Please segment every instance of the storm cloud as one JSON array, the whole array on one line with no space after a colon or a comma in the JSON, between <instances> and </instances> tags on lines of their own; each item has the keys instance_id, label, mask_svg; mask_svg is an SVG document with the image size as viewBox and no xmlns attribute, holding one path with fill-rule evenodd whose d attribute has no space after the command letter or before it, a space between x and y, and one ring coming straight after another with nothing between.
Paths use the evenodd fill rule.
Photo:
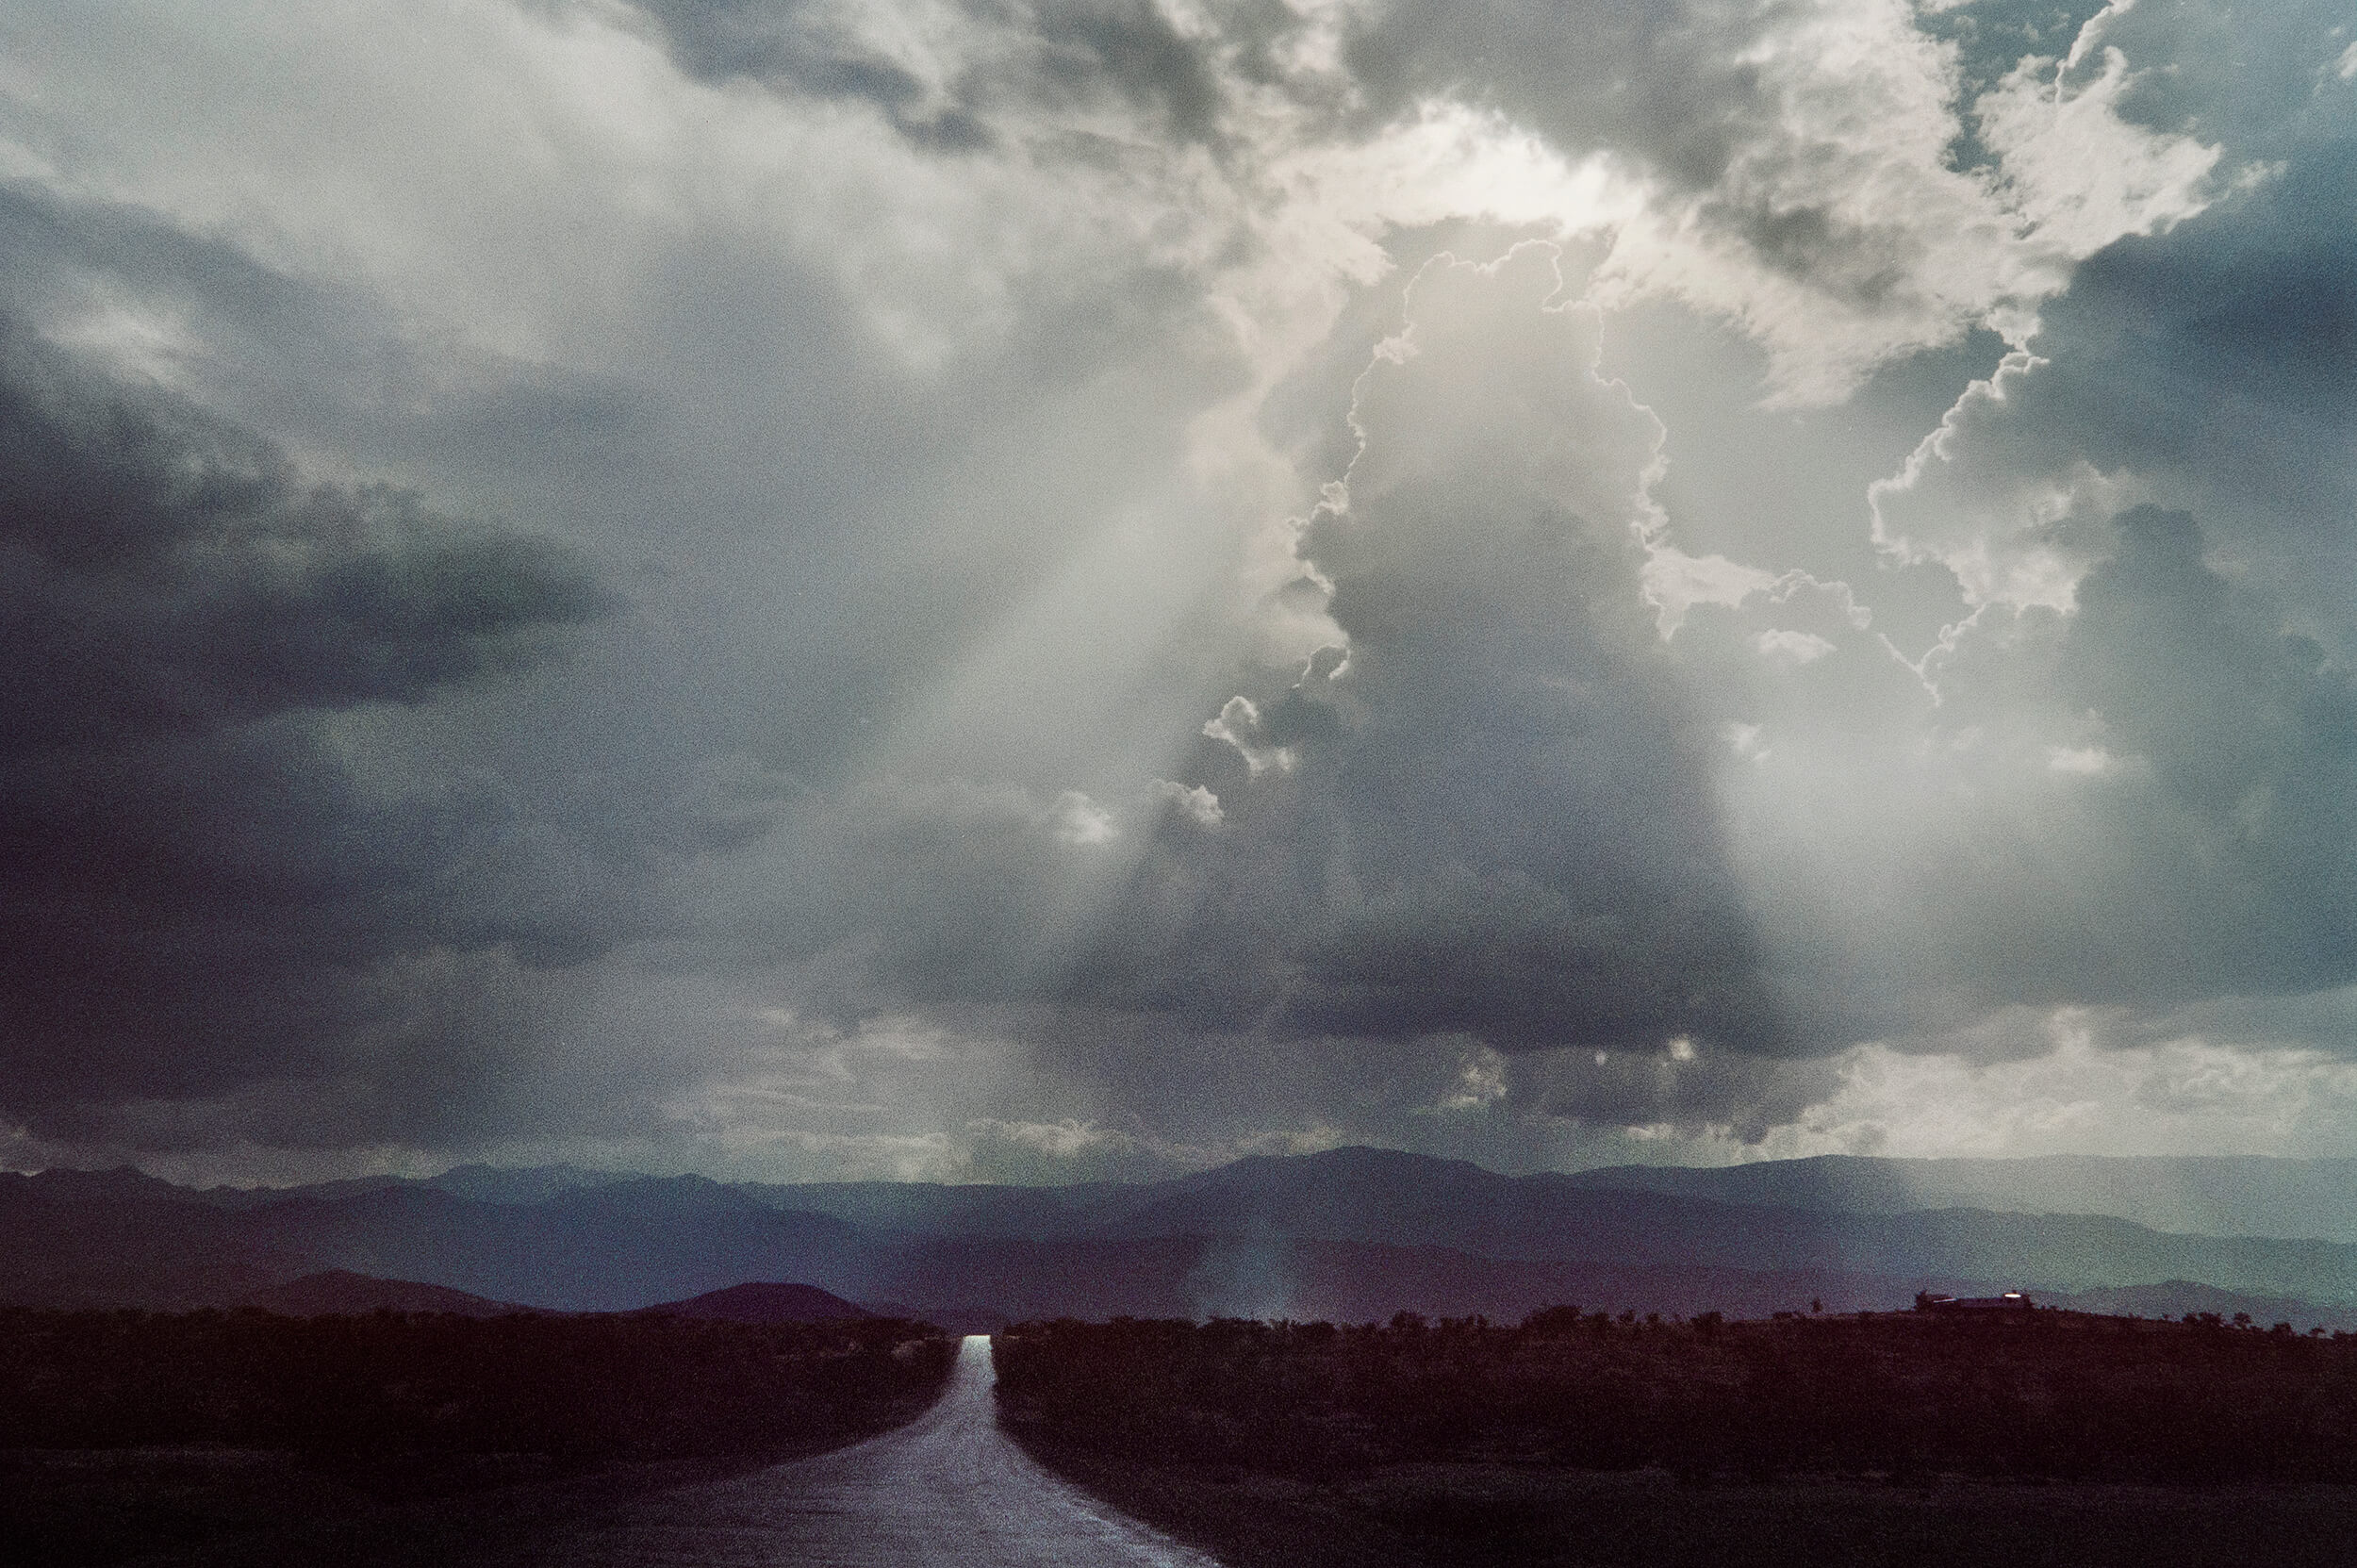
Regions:
<instances>
[{"instance_id":1,"label":"storm cloud","mask_svg":"<svg viewBox=\"0 0 2357 1568\"><path fill-rule=\"evenodd\" d=\"M1360 379L1350 419L1362 442L1356 461L1303 525L1296 549L1306 590L1321 600L1343 639L1312 654L1299 682L1260 703L1239 696L1208 727L1222 751L1203 759L1201 781L1221 819L1174 812L1115 919L1135 906L1160 916L1129 942L1085 955L1090 989L1218 1022L1335 1035L1471 1034L1508 1049L1573 1044L1652 1049L1689 1033L1744 1049L1774 1048L1779 1036L1720 841L1711 777L1716 739L1687 700L1640 590L1658 424L1622 389L1597 378L1596 314L1564 300L1554 249L1526 244L1489 267L1439 257L1408 289L1406 323Z\"/></svg>"},{"instance_id":2,"label":"storm cloud","mask_svg":"<svg viewBox=\"0 0 2357 1568\"><path fill-rule=\"evenodd\" d=\"M131 1159L182 1175L263 1177L546 1157L750 1176L1121 1176L1355 1139L1527 1166L1852 1149L1998 1152L2071 1126L2087 1147L2204 1147L2194 1075L2234 1073L2215 1146L2338 1150L2357 1135L2333 1075L2357 1048L2357 481L2349 465L2357 44L2329 3L2232 14L2206 0L1709 3L626 0L230 8L15 7L0 108L0 1153L19 1165ZM2053 1108L2073 1094L2108 1106L2118 1137Z\"/></svg>"},{"instance_id":3,"label":"storm cloud","mask_svg":"<svg viewBox=\"0 0 2357 1568\"><path fill-rule=\"evenodd\" d=\"M558 544L437 516L409 493L307 481L272 445L154 389L127 387L73 364L11 322L0 341L0 619L12 677L0 702L0 903L8 912L0 987L13 1108L74 1120L87 1101L200 1097L328 1057L387 1012L381 966L396 958L501 947L543 962L576 958L615 938L586 900L549 886L568 880L563 845L534 842L529 815L486 778L397 797L371 793L341 761L333 715L428 702L439 690L529 668L618 603L585 560Z\"/></svg>"}]
</instances>

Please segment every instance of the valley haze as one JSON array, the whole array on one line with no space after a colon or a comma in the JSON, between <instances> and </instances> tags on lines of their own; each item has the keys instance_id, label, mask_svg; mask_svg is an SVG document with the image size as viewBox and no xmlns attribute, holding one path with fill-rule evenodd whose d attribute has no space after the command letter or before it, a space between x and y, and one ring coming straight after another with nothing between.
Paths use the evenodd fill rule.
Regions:
<instances>
[{"instance_id":1,"label":"valley haze","mask_svg":"<svg viewBox=\"0 0 2357 1568\"><path fill-rule=\"evenodd\" d=\"M1374 1322L1401 1312L1510 1322L1559 1302L1677 1316L1903 1309L1921 1291L1968 1296L2027 1288L2045 1305L2151 1317L2208 1312L2309 1327L2357 1328L2357 1242L2163 1228L2137 1220L2237 1219L2260 1203L2278 1215L2338 1218L2357 1195L2357 1166L2346 1162L2173 1160L1982 1163L1814 1160L1711 1171L1636 1167L1515 1178L1428 1156L1349 1147L1312 1155L1252 1158L1183 1179L1045 1188L909 1183L733 1184L580 1169L461 1167L423 1180L371 1180L286 1190L177 1187L127 1170L0 1177L0 1244L17 1261L0 1305L164 1309L252 1304L308 1312L385 1306L484 1315L496 1310L747 1312L824 1314L828 1304L970 1328L1033 1318L1217 1317Z\"/></svg>"}]
</instances>

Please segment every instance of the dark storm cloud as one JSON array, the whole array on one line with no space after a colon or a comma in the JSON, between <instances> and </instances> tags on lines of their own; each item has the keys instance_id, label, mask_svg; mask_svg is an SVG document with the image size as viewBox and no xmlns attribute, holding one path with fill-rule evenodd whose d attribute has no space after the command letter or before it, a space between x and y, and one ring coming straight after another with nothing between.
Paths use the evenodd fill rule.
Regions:
<instances>
[{"instance_id":1,"label":"dark storm cloud","mask_svg":"<svg viewBox=\"0 0 2357 1568\"><path fill-rule=\"evenodd\" d=\"M2357 574L2357 475L2345 455L2357 432L2357 253L2349 244L2349 214L2357 208L2357 82L2342 73L2349 42L2346 7L2307 1L2234 13L2180 0L2151 0L2111 20L2105 35L2145 67L2121 111L2145 124L2216 138L2246 177L2203 211L2154 235L2123 238L2080 265L2066 295L2045 305L2033 347L2046 362L2011 390L2013 426L1999 462L2059 464L2074 457L2157 481L2156 498L2196 512L2212 545L2331 643L2343 662L2357 655L2357 624L2345 586Z\"/></svg>"},{"instance_id":2,"label":"dark storm cloud","mask_svg":"<svg viewBox=\"0 0 2357 1568\"><path fill-rule=\"evenodd\" d=\"M1300 539L1302 564L1331 588L1326 608L1349 640L1265 706L1230 702L1199 778L1224 803L1215 827L1174 807L1118 914L1138 926L1088 955L1075 979L1094 999L1170 1010L1211 1027L1394 1038L1458 1031L1506 1049L1574 1045L1655 1049L1678 1033L1755 1051L1783 1045L1718 835L1707 727L1691 711L1640 588L1645 475L1659 437L1653 419L1594 375L1593 320L1538 308L1557 285L1552 249L1528 246L1490 271L1443 258L1411 290L1408 347L1380 355L1361 382L1353 417L1365 440L1343 501L1319 508Z\"/></svg>"},{"instance_id":3,"label":"dark storm cloud","mask_svg":"<svg viewBox=\"0 0 2357 1568\"><path fill-rule=\"evenodd\" d=\"M847 54L848 41L808 5L793 0L647 0L640 8L659 22L677 65L690 75L714 81L748 76L825 95L849 94L874 98L892 107L904 104L921 92L921 84L908 73L882 61L857 59Z\"/></svg>"},{"instance_id":4,"label":"dark storm cloud","mask_svg":"<svg viewBox=\"0 0 2357 1568\"><path fill-rule=\"evenodd\" d=\"M1158 117L1169 134L1181 140L1203 141L1214 137L1223 91L1199 44L1181 37L1151 0L1050 0L1032 8L991 8L983 13L1024 24L1038 41L1032 91L1052 107L1107 94Z\"/></svg>"},{"instance_id":5,"label":"dark storm cloud","mask_svg":"<svg viewBox=\"0 0 2357 1568\"><path fill-rule=\"evenodd\" d=\"M1351 31L1347 58L1376 113L1395 115L1427 96L1487 100L1577 154L1608 145L1628 146L1689 189L1706 190L1720 180L1741 151L1775 134L1777 107L1747 53L1777 31L1780 8L1685 4L1673 0L1600 0L1573 8L1514 0L1391 0Z\"/></svg>"},{"instance_id":6,"label":"dark storm cloud","mask_svg":"<svg viewBox=\"0 0 2357 1568\"><path fill-rule=\"evenodd\" d=\"M364 786L319 724L326 714L418 704L449 688L536 664L616 602L584 561L550 544L436 517L409 494L307 482L273 447L158 391L111 383L11 325L0 338L0 1061L10 1114L39 1125L109 1103L215 1094L318 1070L359 1030L390 1025L399 1008L376 971L385 959L434 950L505 947L529 959L558 963L603 946L613 935L580 855L546 834L496 781L476 773L387 796Z\"/></svg>"},{"instance_id":7,"label":"dark storm cloud","mask_svg":"<svg viewBox=\"0 0 2357 1568\"><path fill-rule=\"evenodd\" d=\"M926 85L911 72L844 34L841 28L799 0L642 0L641 8L657 22L676 64L686 74L706 81L752 80L773 90L826 99L864 100L875 106L898 130L920 144L951 151L988 147L992 139L985 125L964 107L944 107L923 113Z\"/></svg>"},{"instance_id":8,"label":"dark storm cloud","mask_svg":"<svg viewBox=\"0 0 2357 1568\"><path fill-rule=\"evenodd\" d=\"M179 325L189 341L163 345L170 371L190 378L190 401L223 413L225 421L310 440L371 465L408 465L432 473L439 486L469 482L530 503L553 526L579 520L599 499L630 516L648 491L681 483L665 466L645 398L618 381L418 341L399 314L364 289L269 268L225 239L190 233L160 213L129 204L59 197L25 182L0 182L0 309L49 331L127 305Z\"/></svg>"},{"instance_id":9,"label":"dark storm cloud","mask_svg":"<svg viewBox=\"0 0 2357 1568\"><path fill-rule=\"evenodd\" d=\"M1844 791L1859 801L1843 834L1798 836L1847 900L1773 916L1787 938L1819 916L1851 926L1848 939L1803 959L1784 982L1825 1040L1872 1039L1992 1057L2041 1053L2052 1045L2040 1030L1989 1032L1974 1023L2019 1007L2105 1006L2170 1011L2205 998L2305 996L2357 980L2357 685L2315 640L2288 626L2282 602L2219 568L2216 539L2189 515L2140 505L2102 525L2112 543L2078 582L2075 611L1986 606L1970 635L1931 666L1942 695L1924 746L1956 755L1955 774L1974 780L1972 800L1956 801L1951 778L1910 758L1859 762ZM1779 867L1766 885L1801 874Z\"/></svg>"},{"instance_id":10,"label":"dark storm cloud","mask_svg":"<svg viewBox=\"0 0 2357 1568\"><path fill-rule=\"evenodd\" d=\"M19 677L0 698L0 742L16 753L158 733L203 734L288 710L420 700L437 687L540 657L548 630L602 614L610 600L580 565L543 542L461 534L423 512L412 496L305 485L267 444L159 398L140 399L91 382L13 329L0 342L0 619Z\"/></svg>"},{"instance_id":11,"label":"dark storm cloud","mask_svg":"<svg viewBox=\"0 0 2357 1568\"><path fill-rule=\"evenodd\" d=\"M1820 353L1869 321L1920 347L1954 339L1990 302L1960 290L1955 260L1990 236L1988 201L1999 190L1930 159L1957 124L1949 63L1899 7L1829 0L1735 6L1716 0L1590 0L1571 7L1529 0L1383 0L1354 14L1344 29L1344 57L1361 92L1360 131L1409 119L1442 102L1489 107L1575 160L1600 156L1612 170L1645 181L1658 208L1727 266L1761 272L1754 310L1785 281L1808 292L1811 322L1777 325L1762 311L1760 331L1788 355ZM1871 365L1861 363L1819 386L1787 364L1774 379L1811 401L1838 400Z\"/></svg>"},{"instance_id":12,"label":"dark storm cloud","mask_svg":"<svg viewBox=\"0 0 2357 1568\"><path fill-rule=\"evenodd\" d=\"M1739 236L1762 261L1780 274L1813 285L1848 303L1871 308L1889 302L1907 282L1914 266L1925 254L1920 238L1900 227L1868 228L1843 223L1820 204L1781 205L1772 199L1755 196L1743 201L1707 201L1701 208L1708 222Z\"/></svg>"},{"instance_id":13,"label":"dark storm cloud","mask_svg":"<svg viewBox=\"0 0 2357 1568\"><path fill-rule=\"evenodd\" d=\"M1933 733L1984 780L1986 806L1916 808L1925 821L1956 813L1946 829L1883 832L1878 851L1818 844L1852 883L1871 887L1904 854L1914 898L1887 922L1911 933L1871 966L1852 961L1848 997L1867 1028L1933 1045L1956 1037L1937 1020L2017 1002L2177 1009L2203 997L2291 998L2346 984L2357 972L2357 734L2349 677L2357 662L2357 475L2346 457L2357 434L2357 261L2346 240L2357 183L2343 8L2293 5L2233 21L2206 8L2155 0L2114 18L2106 34L2150 68L2123 110L2146 124L2217 136L2230 162L2255 172L2197 217L2112 244L2079 266L2067 294L2043 305L2033 352L1959 404L1938 451L1875 498L1878 513L1940 540L1934 553L1995 597L1926 667L1942 698ZM2342 1049L2345 1030L2307 1035ZM1917 788L1894 768L1894 798Z\"/></svg>"},{"instance_id":14,"label":"dark storm cloud","mask_svg":"<svg viewBox=\"0 0 2357 1568\"><path fill-rule=\"evenodd\" d=\"M2357 684L2347 668L2331 668L2314 640L2283 634L2266 603L2246 601L2204 560L2202 534L2191 517L2146 506L2119 517L2120 550L2084 578L2060 671L2064 690L2101 717L2117 746L2150 762L2155 786L2186 825L2151 842L2191 852L2176 869L2185 901L2200 900L2214 912L2199 945L2184 952L2154 949L2152 959L2169 961L2166 984L2176 999L2218 991L2242 994L2316 991L2357 980Z\"/></svg>"},{"instance_id":15,"label":"dark storm cloud","mask_svg":"<svg viewBox=\"0 0 2357 1568\"><path fill-rule=\"evenodd\" d=\"M2035 1055L2074 1004L2197 1018L2223 994L2334 984L2349 949L2348 175L2332 0L2286 23L2146 0L2102 24L2128 53L2118 101L2019 61L2069 50L2095 0L1394 3L956 0L905 9L818 0L677 0L277 15L140 0L108 31L60 4L0 22L16 66L1 97L0 297L40 338L175 394L105 382L28 340L0 363L0 1118L99 1148L551 1147L848 1170L1114 1171L1332 1132L1549 1164L1595 1128L1791 1130L1838 1091L1849 1045ZM1970 624L1943 586L1899 633L1857 492L1922 434L1913 410L1834 405L1877 366L1954 390L1996 356L1893 366L1909 346L2041 312L2040 355L1952 443L1998 471L1887 498L1936 577L2092 463L2096 501L2042 526L2060 564ZM1488 258L1561 221L1583 229L1608 317L1549 308L1545 253L1406 277L1437 250ZM403 491L314 484L286 453L568 540L633 574L629 617L579 558ZM2346 1013L2256 1010L2312 1041ZM1268 529L1306 513L1290 563ZM1641 325L1689 311L1692 343Z\"/></svg>"},{"instance_id":16,"label":"dark storm cloud","mask_svg":"<svg viewBox=\"0 0 2357 1568\"><path fill-rule=\"evenodd\" d=\"M193 235L149 211L119 204L59 198L27 182L0 182L0 253L9 263L0 273L0 297L18 315L36 318L80 302L93 280L103 278L174 303L201 301L204 315L241 338L303 338L311 341L349 339L355 316L367 314L358 298L295 283L221 239Z\"/></svg>"},{"instance_id":17,"label":"dark storm cloud","mask_svg":"<svg viewBox=\"0 0 2357 1568\"><path fill-rule=\"evenodd\" d=\"M2357 504L2357 477L2345 457L2357 430L2357 253L2349 245L2345 214L2357 209L2357 138L2300 146L2276 179L2162 238L2124 240L2085 264L2068 296L2052 307L2036 347L2052 362L2040 370L2025 418L2052 418L2097 465L2180 476L2217 544L2248 561L2275 591L2349 637L2357 619L2346 615L2357 548L2348 519ZM2357 652L2357 641L2341 641L2342 658Z\"/></svg>"},{"instance_id":18,"label":"dark storm cloud","mask_svg":"<svg viewBox=\"0 0 2357 1568\"><path fill-rule=\"evenodd\" d=\"M1553 247L1526 246L1492 270L1441 257L1409 290L1407 337L1379 352L1359 385L1352 419L1363 440L1342 500L1317 509L1300 536L1297 593L1322 608L1344 636L1287 685L1226 702L1180 779L1158 793L1109 801L961 783L893 781L787 805L750 900L729 916L730 938L797 955L804 999L844 1021L893 1005L1041 1007L1153 1019L1182 1033L1383 1039L1456 1035L1516 1052L1562 1046L1656 1052L1686 1034L1713 1050L1784 1051L1792 1045L1768 995L1717 822L1715 723L1692 703L1640 583L1658 423L1595 372L1597 322L1591 312L1541 308L1558 284ZM1695 1067L1688 1086L1707 1101L1712 1071Z\"/></svg>"},{"instance_id":19,"label":"dark storm cloud","mask_svg":"<svg viewBox=\"0 0 2357 1568\"><path fill-rule=\"evenodd\" d=\"M748 79L797 95L867 100L915 142L947 151L972 151L993 143L992 114L1012 107L1067 110L1103 97L1151 116L1171 136L1189 142L1213 140L1223 94L1216 73L1199 44L1180 35L1151 0L1050 0L1030 5L974 0L964 9L994 50L992 58L935 87L848 33L838 19L801 0L638 0L657 24L681 70L704 80Z\"/></svg>"}]
</instances>

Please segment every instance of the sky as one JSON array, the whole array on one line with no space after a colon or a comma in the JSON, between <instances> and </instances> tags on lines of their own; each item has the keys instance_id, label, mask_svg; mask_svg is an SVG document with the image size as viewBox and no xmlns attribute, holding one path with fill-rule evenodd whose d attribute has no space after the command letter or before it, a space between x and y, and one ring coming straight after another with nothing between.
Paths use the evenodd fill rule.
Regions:
<instances>
[{"instance_id":1,"label":"sky","mask_svg":"<svg viewBox=\"0 0 2357 1568\"><path fill-rule=\"evenodd\" d=\"M1162 1177L1248 1155L1376 1143L1521 1170L1814 1154L2357 1153L2357 15L2327 0L20 0L0 10L0 1166L112 1165L245 1184L552 1161L734 1179L1053 1181Z\"/></svg>"}]
</instances>

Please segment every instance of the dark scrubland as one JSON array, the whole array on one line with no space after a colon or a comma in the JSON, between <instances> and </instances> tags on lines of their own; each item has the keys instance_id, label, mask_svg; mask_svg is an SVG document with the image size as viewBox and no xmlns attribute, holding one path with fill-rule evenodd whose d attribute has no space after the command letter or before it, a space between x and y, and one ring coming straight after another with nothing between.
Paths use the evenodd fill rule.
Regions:
<instances>
[{"instance_id":1,"label":"dark scrubland","mask_svg":"<svg viewBox=\"0 0 2357 1568\"><path fill-rule=\"evenodd\" d=\"M1923 1565L2348 1563L2357 1552L2357 1339L2204 1321L2164 1323L2077 1313L1786 1315L1776 1320L1662 1322L1553 1308L1514 1326L1400 1316L1386 1326L1133 1321L1024 1324L997 1336L1001 1420L1043 1462L1240 1567L1392 1563Z\"/></svg>"},{"instance_id":2,"label":"dark scrubland","mask_svg":"<svg viewBox=\"0 0 2357 1568\"><path fill-rule=\"evenodd\" d=\"M245 1562L448 1560L497 1530L534 1527L651 1487L805 1454L854 1441L914 1417L936 1397L955 1359L956 1342L928 1325L878 1317L826 1324L738 1322L667 1315L464 1315L394 1312L297 1318L251 1310L178 1312L0 1310L0 1536L9 1563L91 1565L144 1560Z\"/></svg>"}]
</instances>

